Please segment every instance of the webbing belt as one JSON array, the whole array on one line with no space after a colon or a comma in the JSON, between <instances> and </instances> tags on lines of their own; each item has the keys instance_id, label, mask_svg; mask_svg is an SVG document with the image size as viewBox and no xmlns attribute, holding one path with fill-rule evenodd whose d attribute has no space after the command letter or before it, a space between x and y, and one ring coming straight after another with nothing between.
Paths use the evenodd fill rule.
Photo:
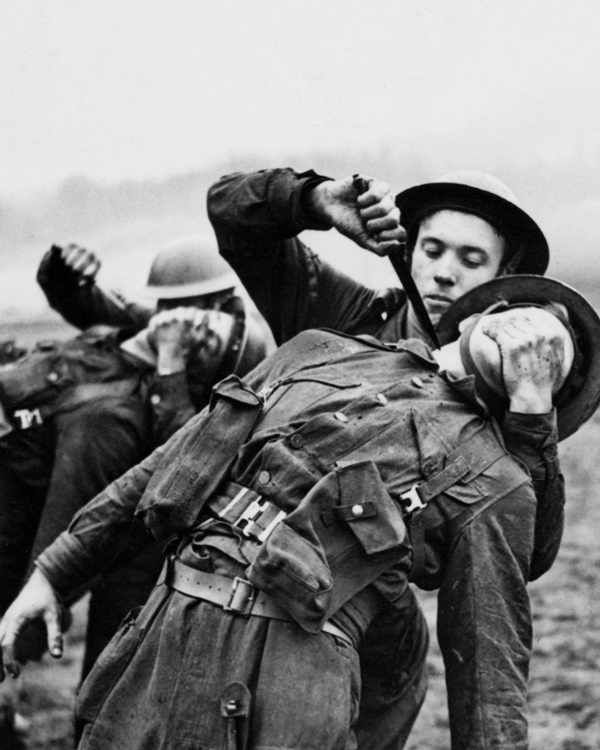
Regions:
<instances>
[{"instance_id":1,"label":"webbing belt","mask_svg":"<svg viewBox=\"0 0 600 750\"><path fill-rule=\"evenodd\" d=\"M255 616L285 621L295 622L292 617L269 596L255 587L248 581L239 577L231 578L198 570L187 565L175 558L168 558L158 581L188 596L218 605L225 611L245 617ZM353 646L350 637L342 630L331 622L326 622L321 631L334 635Z\"/></svg>"}]
</instances>

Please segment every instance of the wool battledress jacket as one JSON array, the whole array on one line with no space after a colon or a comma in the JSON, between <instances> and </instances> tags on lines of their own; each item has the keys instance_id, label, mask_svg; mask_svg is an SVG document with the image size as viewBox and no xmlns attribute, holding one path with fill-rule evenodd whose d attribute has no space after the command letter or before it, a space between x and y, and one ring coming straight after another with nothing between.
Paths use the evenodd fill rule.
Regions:
<instances>
[{"instance_id":1,"label":"wool battledress jacket","mask_svg":"<svg viewBox=\"0 0 600 750\"><path fill-rule=\"evenodd\" d=\"M225 175L213 184L208 192L207 204L208 214L216 235L221 255L230 263L271 328L277 344L281 344L302 331L311 328L327 328L354 335L369 334L384 342L392 343L410 338L419 338L430 344L427 335L410 322L405 292L397 287L380 290L367 287L326 262L310 249L299 235L306 230L330 229L315 222L306 209L306 196L319 183L330 179L311 170L300 173L288 168ZM558 553L564 522L565 488L558 461L556 420L554 412L548 415L515 414L507 412L500 428L509 451L527 465L533 480L539 506L536 542L539 552L531 572L532 581L547 571Z\"/></svg>"},{"instance_id":2,"label":"wool battledress jacket","mask_svg":"<svg viewBox=\"0 0 600 750\"><path fill-rule=\"evenodd\" d=\"M108 488L76 516L70 528L36 562L58 591L65 591L147 541L148 526L159 539L178 539L178 557L189 566L229 577L242 575L289 613L289 624L257 617L244 618L160 584L136 623L127 626L103 655L82 690L78 712L88 724L81 748L222 748L223 719L218 709L223 690L231 680L243 682L253 695L249 724L249 747L352 748L361 685L355 650L320 630L327 621L341 627L356 647L373 617L400 604L415 560L421 558L416 584L428 589L439 588L440 643L446 663L453 748L527 748L526 685L531 646L531 617L526 585L533 567L545 568L544 550L535 548L536 500L528 470L508 454L497 426L475 394L471 377L451 383L419 340L387 346L375 340L345 336L326 331L307 331L286 344L242 382L233 377L216 386L210 409L195 417L163 447ZM215 501L233 486L251 490L283 514L263 543L255 543L215 512ZM411 513L407 508L415 486L426 507ZM336 641L336 655L321 650Z\"/></svg>"}]
</instances>

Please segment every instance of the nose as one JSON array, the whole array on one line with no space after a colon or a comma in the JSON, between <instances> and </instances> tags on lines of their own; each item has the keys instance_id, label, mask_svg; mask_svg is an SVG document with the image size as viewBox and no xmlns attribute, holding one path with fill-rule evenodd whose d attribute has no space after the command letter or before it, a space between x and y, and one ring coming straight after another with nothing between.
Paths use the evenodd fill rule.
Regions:
<instances>
[{"instance_id":1,"label":"nose","mask_svg":"<svg viewBox=\"0 0 600 750\"><path fill-rule=\"evenodd\" d=\"M435 281L441 286L453 286L457 283L458 278L453 260L445 255L439 261L436 265L434 276Z\"/></svg>"}]
</instances>

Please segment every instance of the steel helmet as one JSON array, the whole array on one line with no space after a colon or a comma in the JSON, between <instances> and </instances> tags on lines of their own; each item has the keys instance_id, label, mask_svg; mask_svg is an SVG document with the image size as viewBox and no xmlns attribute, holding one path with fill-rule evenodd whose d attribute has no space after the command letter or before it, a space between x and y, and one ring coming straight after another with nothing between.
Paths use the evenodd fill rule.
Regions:
<instances>
[{"instance_id":1,"label":"steel helmet","mask_svg":"<svg viewBox=\"0 0 600 750\"><path fill-rule=\"evenodd\" d=\"M400 221L410 237L425 216L442 209L458 210L478 216L493 225L507 241L510 273L544 275L549 261L549 250L547 241L539 226L520 206L514 193L500 180L489 174L474 170L459 170L445 175L433 181L408 188L396 196L396 203L401 213Z\"/></svg>"},{"instance_id":2,"label":"steel helmet","mask_svg":"<svg viewBox=\"0 0 600 750\"><path fill-rule=\"evenodd\" d=\"M454 302L440 319L437 329L440 340L445 343L459 339L459 323L472 315L497 312L510 306L534 306L547 307L552 303L563 305L568 313L568 320L564 321L571 330L576 352L574 364L555 400L560 441L570 435L592 416L600 403L600 319L592 306L577 290L558 280L532 275L500 276L473 289Z\"/></svg>"},{"instance_id":3,"label":"steel helmet","mask_svg":"<svg viewBox=\"0 0 600 750\"><path fill-rule=\"evenodd\" d=\"M158 299L173 299L208 295L234 288L238 283L238 279L226 261L219 255L214 239L204 235L189 235L174 240L161 249L153 260L149 273L146 291L148 295Z\"/></svg>"}]
</instances>

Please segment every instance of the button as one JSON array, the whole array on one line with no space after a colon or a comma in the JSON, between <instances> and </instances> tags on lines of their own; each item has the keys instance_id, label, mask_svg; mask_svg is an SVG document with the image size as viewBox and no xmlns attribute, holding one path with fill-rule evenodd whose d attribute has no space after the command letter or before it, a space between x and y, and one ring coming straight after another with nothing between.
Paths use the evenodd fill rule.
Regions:
<instances>
[{"instance_id":1,"label":"button","mask_svg":"<svg viewBox=\"0 0 600 750\"><path fill-rule=\"evenodd\" d=\"M388 401L388 399L383 394L379 393L376 394L376 398L383 406L387 405Z\"/></svg>"},{"instance_id":2,"label":"button","mask_svg":"<svg viewBox=\"0 0 600 750\"><path fill-rule=\"evenodd\" d=\"M411 381L414 386L418 388L423 388L424 386L423 381L418 377L413 377Z\"/></svg>"},{"instance_id":3,"label":"button","mask_svg":"<svg viewBox=\"0 0 600 750\"><path fill-rule=\"evenodd\" d=\"M432 459L428 459L423 462L422 466L422 470L425 476L429 476L435 471L436 467L436 461Z\"/></svg>"},{"instance_id":4,"label":"button","mask_svg":"<svg viewBox=\"0 0 600 750\"><path fill-rule=\"evenodd\" d=\"M342 422L348 422L348 418L344 413L340 412L336 412L334 415L335 418Z\"/></svg>"},{"instance_id":5,"label":"button","mask_svg":"<svg viewBox=\"0 0 600 750\"><path fill-rule=\"evenodd\" d=\"M295 434L291 436L290 442L292 447L296 449L302 448L305 443L304 437L299 434Z\"/></svg>"},{"instance_id":6,"label":"button","mask_svg":"<svg viewBox=\"0 0 600 750\"><path fill-rule=\"evenodd\" d=\"M258 482L263 485L265 485L269 482L271 477L269 472L265 470L264 470L259 473L258 478Z\"/></svg>"},{"instance_id":7,"label":"button","mask_svg":"<svg viewBox=\"0 0 600 750\"><path fill-rule=\"evenodd\" d=\"M354 517L359 517L363 515L364 511L363 507L361 505L357 504L352 506L351 512Z\"/></svg>"},{"instance_id":8,"label":"button","mask_svg":"<svg viewBox=\"0 0 600 750\"><path fill-rule=\"evenodd\" d=\"M47 380L52 383L56 383L59 379L59 374L55 372L50 372L47 377Z\"/></svg>"},{"instance_id":9,"label":"button","mask_svg":"<svg viewBox=\"0 0 600 750\"><path fill-rule=\"evenodd\" d=\"M153 405L158 405L161 401L161 399L160 395L156 394L153 394L150 398L150 400Z\"/></svg>"}]
</instances>

